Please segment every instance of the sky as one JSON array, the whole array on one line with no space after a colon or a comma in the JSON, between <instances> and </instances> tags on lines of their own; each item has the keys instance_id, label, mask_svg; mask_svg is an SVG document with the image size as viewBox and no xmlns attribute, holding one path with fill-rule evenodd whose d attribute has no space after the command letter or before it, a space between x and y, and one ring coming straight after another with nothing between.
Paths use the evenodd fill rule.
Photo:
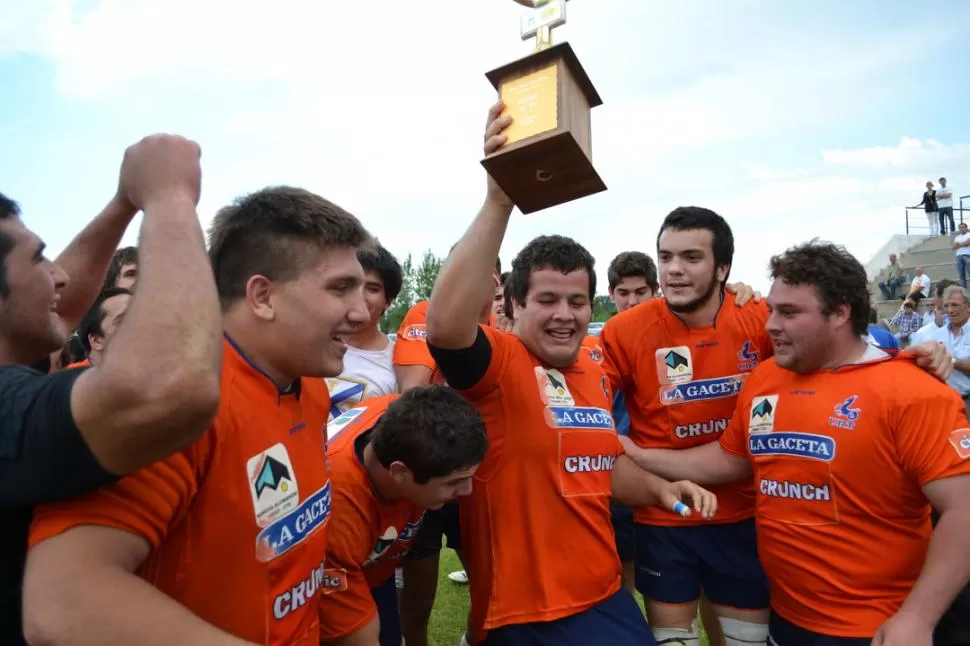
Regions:
<instances>
[{"instance_id":1,"label":"sky","mask_svg":"<svg viewBox=\"0 0 970 646\"><path fill-rule=\"evenodd\" d=\"M532 44L519 39L520 6L510 0L335 1L331 0L6 0L0 4L0 192L20 202L26 223L57 253L113 195L124 147L155 131L177 133L198 141L203 152L202 224L232 199L269 185L285 184L310 189L353 212L400 259L430 249L442 257L470 223L485 197L481 144L487 110L496 96L484 73L530 53ZM515 213L500 254L505 265L536 235L556 233L575 238L596 257L600 293L606 292L606 266L620 251L639 250L655 256L657 232L665 214L680 205L708 206L729 220L737 242L732 277L766 291L768 258L787 247L816 237L843 244L864 263L893 235L905 231L904 207L919 203L925 180L947 176L956 196L970 195L970 31L970 2L892 0L682 0L570 0L566 23L553 37L571 44L605 103L592 111L593 161L608 191L529 215ZM137 243L137 218L124 241Z\"/></svg>"}]
</instances>

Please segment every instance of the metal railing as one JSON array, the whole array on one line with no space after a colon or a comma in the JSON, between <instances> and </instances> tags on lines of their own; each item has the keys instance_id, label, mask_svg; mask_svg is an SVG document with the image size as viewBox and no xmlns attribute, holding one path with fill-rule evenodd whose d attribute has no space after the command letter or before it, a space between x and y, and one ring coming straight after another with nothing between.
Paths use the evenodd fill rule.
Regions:
<instances>
[{"instance_id":1,"label":"metal railing","mask_svg":"<svg viewBox=\"0 0 970 646\"><path fill-rule=\"evenodd\" d=\"M923 207L905 207L905 231L907 235L915 234L918 235L929 235L931 230L929 221ZM959 198L960 207L953 207L954 224L958 225L966 221L970 226L970 195L966 195ZM911 212L918 212L919 215L915 215L911 216ZM965 200L968 204L965 208L964 204Z\"/></svg>"}]
</instances>

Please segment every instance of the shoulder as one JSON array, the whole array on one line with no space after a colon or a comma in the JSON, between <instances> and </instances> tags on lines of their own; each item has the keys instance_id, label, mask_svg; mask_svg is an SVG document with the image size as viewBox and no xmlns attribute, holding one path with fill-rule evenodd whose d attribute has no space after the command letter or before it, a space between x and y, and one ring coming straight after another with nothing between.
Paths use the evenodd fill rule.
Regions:
<instances>
[{"instance_id":1,"label":"shoulder","mask_svg":"<svg viewBox=\"0 0 970 646\"><path fill-rule=\"evenodd\" d=\"M670 315L662 296L639 304L623 312L618 313L609 319L604 326L600 338L612 340L633 340L642 336L653 326L665 320Z\"/></svg>"},{"instance_id":2,"label":"shoulder","mask_svg":"<svg viewBox=\"0 0 970 646\"><path fill-rule=\"evenodd\" d=\"M391 404L401 396L397 393L389 395L369 398L333 419L327 424L326 431L329 444L329 452L332 454L347 447L352 447L355 439L361 434L373 428Z\"/></svg>"}]
</instances>

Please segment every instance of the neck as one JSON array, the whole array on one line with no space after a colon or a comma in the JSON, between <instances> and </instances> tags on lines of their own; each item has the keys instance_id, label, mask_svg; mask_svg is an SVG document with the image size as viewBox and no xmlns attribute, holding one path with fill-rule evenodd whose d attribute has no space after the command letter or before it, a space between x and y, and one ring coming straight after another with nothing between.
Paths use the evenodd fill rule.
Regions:
<instances>
[{"instance_id":1,"label":"neck","mask_svg":"<svg viewBox=\"0 0 970 646\"><path fill-rule=\"evenodd\" d=\"M30 366L52 355L53 353L49 353L45 355L37 356L27 352L27 348L20 344L5 338L0 338L0 366L5 365L21 365ZM54 352L60 352L55 350Z\"/></svg>"},{"instance_id":2,"label":"neck","mask_svg":"<svg viewBox=\"0 0 970 646\"><path fill-rule=\"evenodd\" d=\"M387 336L380 331L376 324L346 337L347 343L352 347L362 350L379 351L385 349L389 342Z\"/></svg>"},{"instance_id":3,"label":"neck","mask_svg":"<svg viewBox=\"0 0 970 646\"><path fill-rule=\"evenodd\" d=\"M400 494L389 471L379 462L374 453L372 445L369 441L363 452L363 459L364 465L373 486L376 492L381 499L386 501L398 498Z\"/></svg>"},{"instance_id":4,"label":"neck","mask_svg":"<svg viewBox=\"0 0 970 646\"><path fill-rule=\"evenodd\" d=\"M688 327L693 328L707 327L713 324L720 309L724 296L723 288L717 290L706 303L696 310L689 312L674 312Z\"/></svg>"},{"instance_id":5,"label":"neck","mask_svg":"<svg viewBox=\"0 0 970 646\"><path fill-rule=\"evenodd\" d=\"M291 375L284 369L273 364L268 358L272 353L272 340L275 336L264 330L256 329L252 322L243 318L246 313L237 311L228 311L223 316L223 325L225 333L245 356L248 360L266 374L281 389L289 386L296 380L296 375Z\"/></svg>"},{"instance_id":6,"label":"neck","mask_svg":"<svg viewBox=\"0 0 970 646\"><path fill-rule=\"evenodd\" d=\"M100 365L103 354L102 351L92 349L88 354L87 358L92 366Z\"/></svg>"},{"instance_id":7,"label":"neck","mask_svg":"<svg viewBox=\"0 0 970 646\"><path fill-rule=\"evenodd\" d=\"M833 344L831 352L825 364L820 367L820 370L833 370L845 365L857 362L863 355L866 351L868 346L865 340L858 337L852 337L854 338L837 341Z\"/></svg>"}]
</instances>

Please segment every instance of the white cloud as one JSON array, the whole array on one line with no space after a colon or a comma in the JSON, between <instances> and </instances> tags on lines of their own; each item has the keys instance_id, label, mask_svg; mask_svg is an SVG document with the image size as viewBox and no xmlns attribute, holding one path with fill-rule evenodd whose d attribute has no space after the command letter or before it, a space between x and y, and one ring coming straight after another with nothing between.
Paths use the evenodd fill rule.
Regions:
<instances>
[{"instance_id":1,"label":"white cloud","mask_svg":"<svg viewBox=\"0 0 970 646\"><path fill-rule=\"evenodd\" d=\"M933 139L921 140L910 137L902 137L896 146L880 146L851 150L835 149L823 151L823 159L826 164L880 168L891 167L895 168L918 169L933 166L940 168L955 164L970 165L970 144L962 144L946 145Z\"/></svg>"},{"instance_id":2,"label":"white cloud","mask_svg":"<svg viewBox=\"0 0 970 646\"><path fill-rule=\"evenodd\" d=\"M483 72L525 54L530 48L517 38L519 6L509 1L432 2L301 0L92 0L88 2L7 0L0 9L0 55L30 51L52 62L64 101L118 115L117 123L94 137L102 147L116 146L151 129L185 127L203 146L204 188L200 211L204 221L232 197L271 184L303 185L354 211L400 257L430 247L443 254L468 225L482 199L481 134L486 109L495 96ZM569 3L569 23L556 38L570 40L606 103L593 111L594 162L610 188L607 192L536 215L516 216L502 251L506 261L535 234L557 232L576 237L598 257L601 274L614 254L633 247L652 252L660 221L672 208L689 202L715 208L730 220L739 243L734 276L765 288L764 267L769 254L815 235L848 243L864 259L867 249L880 246L902 217L901 205L918 201L923 165L944 166L970 157L969 146L905 139L897 146L856 150L805 145L787 155L788 140L871 108L872 76L930 52L945 32L902 23L896 30L859 30L835 21L780 17L753 0L670 3L612 0ZM50 224L53 249L65 227ZM78 157L81 164L89 152L82 144Z\"/></svg>"}]
</instances>

